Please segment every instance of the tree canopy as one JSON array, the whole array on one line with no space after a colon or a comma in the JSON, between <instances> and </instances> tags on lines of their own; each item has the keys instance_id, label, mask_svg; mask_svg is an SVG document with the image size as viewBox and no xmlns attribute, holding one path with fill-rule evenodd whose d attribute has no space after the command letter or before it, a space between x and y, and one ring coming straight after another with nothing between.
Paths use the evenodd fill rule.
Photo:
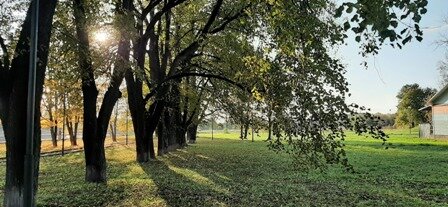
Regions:
<instances>
[{"instance_id":1,"label":"tree canopy","mask_svg":"<svg viewBox=\"0 0 448 207\"><path fill-rule=\"evenodd\" d=\"M423 108L430 97L436 93L436 90L431 88L422 88L417 84L411 84L407 85L404 85L401 89L397 95L399 102L397 107L398 109L395 124L400 127L408 127L412 128L420 123L426 122L424 123L430 122L430 117L426 113L428 112L423 111L419 111L419 109Z\"/></svg>"}]
</instances>

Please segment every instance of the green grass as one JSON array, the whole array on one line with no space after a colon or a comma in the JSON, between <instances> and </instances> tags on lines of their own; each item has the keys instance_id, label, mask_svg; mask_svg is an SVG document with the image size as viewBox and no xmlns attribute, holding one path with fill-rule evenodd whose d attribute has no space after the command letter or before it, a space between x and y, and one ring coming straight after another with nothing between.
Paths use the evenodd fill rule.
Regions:
<instances>
[{"instance_id":1,"label":"green grass","mask_svg":"<svg viewBox=\"0 0 448 207\"><path fill-rule=\"evenodd\" d=\"M315 171L306 173L295 170L292 166L290 156L283 154L277 154L267 149L264 133L253 142L238 140L238 134L214 134L214 140L210 139L210 134L201 133L198 143L160 158L147 164L140 165L135 162L134 147L118 146L107 149L108 169L108 184L88 184L84 182L83 155L78 153L60 157L47 157L42 159L37 203L41 206L448 206L448 141L420 139L403 131L390 131L391 137L389 141L392 145L386 150L380 141L360 137L348 132L347 147L348 155L357 173L347 173L339 166L330 166L326 172ZM5 166L0 164L0 189L3 191Z\"/></svg>"}]
</instances>

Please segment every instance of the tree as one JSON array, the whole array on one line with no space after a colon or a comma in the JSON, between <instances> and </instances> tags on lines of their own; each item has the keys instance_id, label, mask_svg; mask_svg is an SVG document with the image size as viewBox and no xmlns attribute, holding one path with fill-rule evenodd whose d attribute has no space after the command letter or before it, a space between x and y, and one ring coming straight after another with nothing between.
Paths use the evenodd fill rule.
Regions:
<instances>
[{"instance_id":1,"label":"tree","mask_svg":"<svg viewBox=\"0 0 448 207\"><path fill-rule=\"evenodd\" d=\"M71 7L67 6L67 2L61 2L56 9L56 14L54 18L54 24L50 46L50 50L49 61L47 70L45 83L46 95L51 96L44 99L50 121L53 119L53 131L57 131L58 126L65 125L69 134L71 145L76 147L77 143L77 134L78 128L82 115L82 97L79 92L81 89L81 82L79 78L79 71L76 65L77 61L74 48L76 48L76 39L72 32L75 28L72 22L72 17L67 14L71 11ZM65 114L63 110L64 101L66 106Z\"/></svg>"},{"instance_id":2,"label":"tree","mask_svg":"<svg viewBox=\"0 0 448 207\"><path fill-rule=\"evenodd\" d=\"M237 2L233 4L219 0L209 5L204 1L191 2L184 4L185 0L168 0L166 1L151 1L147 6L140 8L139 15L136 20L141 23L137 25L138 36L134 42L134 49L136 68L127 72L126 79L129 97L129 103L136 136L137 158L138 162L145 162L155 157L152 137L162 114L174 117L164 112L165 105L177 106L176 102L166 103L164 99L166 94L175 95L171 100L179 100L176 87L184 77L201 75L196 73L191 73L191 68L183 67L194 58L199 56L201 47L207 43L209 38L216 35L225 29L228 24L242 16L248 4L246 1ZM179 143L174 144L180 146L184 144L181 131L177 132ZM143 82L150 90L149 94L143 95ZM149 68L146 68L146 54L149 58L148 62ZM174 113L178 116L178 109L168 113ZM149 51L144 50L148 45Z\"/></svg>"},{"instance_id":3,"label":"tree","mask_svg":"<svg viewBox=\"0 0 448 207\"><path fill-rule=\"evenodd\" d=\"M200 45L200 49L190 49L193 58L186 58L184 63L193 65L196 61L213 60L211 67L204 68L199 65L205 74L218 74L220 78L232 83L232 78L244 83L243 90L248 88L257 101L275 100L274 113L273 134L278 138L270 143L273 148L291 150L299 164L305 166L313 165L322 166L322 161L328 163L341 163L350 168L343 149L344 130L350 129L360 133L367 133L376 138L385 140L385 135L380 129L378 120L356 104L346 105L345 98L348 94L347 83L344 77L345 69L339 60L330 55L329 48L342 44L347 37L347 32L352 31L355 35L355 40L360 42L363 55L376 54L384 43L400 48L414 39L422 41L422 32L418 25L422 16L426 11L427 0L405 1L398 0L382 1L368 1L344 2L338 6L329 1L254 1L242 10L243 15L237 15L239 21L229 21L230 26L223 31L210 37ZM258 45L251 44L241 50L224 50L228 55L219 56L220 48L219 43L232 43L224 38L232 35L242 45L255 39ZM258 74L250 81L244 78L251 66L256 75L269 68L280 68L275 74L281 74L267 80L262 80ZM240 55L246 62L246 67L234 68L229 66L232 61L238 61L234 57ZM209 13L213 16L213 12L232 8L231 4L221 8L223 1L216 1L215 7ZM172 79L177 74L162 70L162 75L168 74L164 79ZM347 21L340 26L337 19L344 15ZM399 23L406 19L416 24L411 26ZM164 58L153 56L149 59L151 63ZM251 51L262 51L260 55L247 55ZM150 64L149 70L153 72L157 67ZM216 16L232 13L222 11ZM154 46L149 52L159 51ZM276 90L279 85L285 90ZM234 70L221 70L223 68L230 68ZM227 71L232 71L232 74L223 73ZM180 28L192 28L187 25ZM243 76L234 76L240 72ZM233 18L220 17L224 20ZM152 44L157 47L163 44ZM202 75L194 72L195 76Z\"/></svg>"},{"instance_id":4,"label":"tree","mask_svg":"<svg viewBox=\"0 0 448 207\"><path fill-rule=\"evenodd\" d=\"M6 140L7 155L6 166L6 178L4 202L4 206L23 206L24 176L24 164L26 140L26 133L23 129L26 124L27 93L28 67L30 63L30 49L29 38L31 34L31 10L33 2L28 9L24 22L21 27L20 34L14 49L14 53L10 53L11 46L8 48L4 39L0 36L0 43L3 57L0 61L0 117L3 127ZM35 170L34 176L35 189L37 189L37 181L39 165L40 151L40 104L42 96L45 72L48 58L48 51L52 27L52 22L57 0L51 0L39 5L39 9L38 48L37 54L38 60L36 75L36 95L35 124L34 133L36 137L34 140L34 161Z\"/></svg>"},{"instance_id":5,"label":"tree","mask_svg":"<svg viewBox=\"0 0 448 207\"><path fill-rule=\"evenodd\" d=\"M93 57L90 49L91 46L89 38L87 19L87 1L81 0L74 0L73 5L76 31L76 35L78 43L76 52L78 59L78 64L80 71L80 77L82 81L83 105L83 116L84 120L83 125L83 135L84 151L86 163L86 170L85 179L89 182L106 182L106 162L104 144L111 115L116 102L122 96L119 88L123 80L125 72L129 66L130 46L128 29L125 24L121 24L119 41L117 51L117 57L115 60L113 71L110 76L109 85L100 106L98 113L97 112L98 90L95 79L95 66L93 62ZM129 18L129 12L131 9L131 0L123 0L121 5L117 6L116 11L124 19ZM123 20L121 23L128 22Z\"/></svg>"},{"instance_id":6,"label":"tree","mask_svg":"<svg viewBox=\"0 0 448 207\"><path fill-rule=\"evenodd\" d=\"M442 88L448 84L448 49L447 52L445 54L445 58L439 62L439 64L438 69L441 77L440 84ZM447 48L446 46L448 46L448 36L446 36L439 41L439 44L446 47ZM444 23L448 23L448 18L446 18Z\"/></svg>"},{"instance_id":7,"label":"tree","mask_svg":"<svg viewBox=\"0 0 448 207\"><path fill-rule=\"evenodd\" d=\"M425 116L425 112L419 111L419 109L425 106L426 102L430 97L436 93L436 89L426 88L422 88L417 84L409 84L403 86L399 92L397 96L399 102L397 107L398 109L395 124L400 127L408 126L409 128L413 128L417 124L424 122L429 122L428 118Z\"/></svg>"},{"instance_id":8,"label":"tree","mask_svg":"<svg viewBox=\"0 0 448 207\"><path fill-rule=\"evenodd\" d=\"M448 54L447 52L444 59L439 61L438 69L440 76L440 86L443 87L447 85L448 83Z\"/></svg>"},{"instance_id":9,"label":"tree","mask_svg":"<svg viewBox=\"0 0 448 207\"><path fill-rule=\"evenodd\" d=\"M43 104L45 107L48 117L49 124L51 136L53 147L57 147L58 127L58 115L59 99L59 95L57 91L55 89L55 84L52 80L47 80L44 89L44 93Z\"/></svg>"}]
</instances>

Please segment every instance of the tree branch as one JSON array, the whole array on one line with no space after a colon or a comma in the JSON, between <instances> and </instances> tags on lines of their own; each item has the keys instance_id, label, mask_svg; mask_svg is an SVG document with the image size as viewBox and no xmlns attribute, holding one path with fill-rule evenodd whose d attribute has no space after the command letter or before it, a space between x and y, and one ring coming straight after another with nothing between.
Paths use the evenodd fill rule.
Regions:
<instances>
[{"instance_id":1,"label":"tree branch","mask_svg":"<svg viewBox=\"0 0 448 207\"><path fill-rule=\"evenodd\" d=\"M9 53L6 45L4 40L0 35L0 46L3 52L3 61L0 62L1 69L0 67L0 69L8 70L9 68L10 63L9 60Z\"/></svg>"},{"instance_id":2,"label":"tree branch","mask_svg":"<svg viewBox=\"0 0 448 207\"><path fill-rule=\"evenodd\" d=\"M147 26L145 31L142 37L143 40L145 40L149 39L151 29L152 30L154 30L154 27L156 24L166 12L168 12L173 8L178 5L181 4L187 0L169 0L165 6L159 11L152 16L150 21ZM143 19L146 19L146 16L142 16Z\"/></svg>"},{"instance_id":3,"label":"tree branch","mask_svg":"<svg viewBox=\"0 0 448 207\"><path fill-rule=\"evenodd\" d=\"M163 0L151 0L149 4L143 9L141 15L142 19L146 18L146 17L159 3Z\"/></svg>"},{"instance_id":4,"label":"tree branch","mask_svg":"<svg viewBox=\"0 0 448 207\"><path fill-rule=\"evenodd\" d=\"M170 81L180 79L186 77L196 76L197 77L203 77L216 79L224 81L228 83L236 86L242 90L245 91L250 92L250 89L247 88L241 84L234 81L226 77L220 75L214 74L201 73L193 72L183 72L185 73L180 73L173 75L170 76L166 78L153 89L150 93L146 95L144 101L147 102L152 97L164 86Z\"/></svg>"},{"instance_id":5,"label":"tree branch","mask_svg":"<svg viewBox=\"0 0 448 207\"><path fill-rule=\"evenodd\" d=\"M245 10L251 6L252 4L250 3L247 5L238 12L232 16L228 16L224 18L224 20L221 24L221 25L215 28L208 32L208 33L213 34L215 34L225 29L228 24L239 18L245 14Z\"/></svg>"},{"instance_id":6,"label":"tree branch","mask_svg":"<svg viewBox=\"0 0 448 207\"><path fill-rule=\"evenodd\" d=\"M198 35L203 35L207 33L209 33L209 31L212 25L215 21L217 17L218 16L223 3L223 0L217 0L217 1L211 13L207 22L204 26L200 34Z\"/></svg>"}]
</instances>

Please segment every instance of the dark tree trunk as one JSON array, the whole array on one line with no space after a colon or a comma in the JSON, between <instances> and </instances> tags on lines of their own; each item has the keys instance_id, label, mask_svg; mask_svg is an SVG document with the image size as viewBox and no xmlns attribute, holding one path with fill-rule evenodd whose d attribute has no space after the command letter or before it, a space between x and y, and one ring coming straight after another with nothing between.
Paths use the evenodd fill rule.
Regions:
<instances>
[{"instance_id":1,"label":"dark tree trunk","mask_svg":"<svg viewBox=\"0 0 448 207\"><path fill-rule=\"evenodd\" d=\"M186 137L186 132L187 130L183 127L177 127L176 132L177 143L179 146L179 148L185 147L187 146Z\"/></svg>"},{"instance_id":2,"label":"dark tree trunk","mask_svg":"<svg viewBox=\"0 0 448 207\"><path fill-rule=\"evenodd\" d=\"M104 144L101 139L97 136L100 132L97 126L98 126L96 114L97 113L96 108L98 92L95 83L95 78L93 72L93 66L91 62L89 47L89 42L86 25L87 18L86 18L85 13L84 2L81 0L74 0L74 13L76 29L76 33L78 41L78 50L77 52L79 65L81 72L83 100L83 114L84 118L83 127L83 138L86 167L85 179L89 182L102 182L106 181L106 163L104 151Z\"/></svg>"},{"instance_id":3,"label":"dark tree trunk","mask_svg":"<svg viewBox=\"0 0 448 207\"><path fill-rule=\"evenodd\" d=\"M158 130L158 144L162 143L163 144L158 147L158 154L161 155L165 154L169 152L177 149L181 146L179 136L181 132L178 130L176 120L178 118L174 112L173 109L165 109L162 118L159 123Z\"/></svg>"},{"instance_id":4,"label":"dark tree trunk","mask_svg":"<svg viewBox=\"0 0 448 207\"><path fill-rule=\"evenodd\" d=\"M125 76L128 93L128 102L135 133L137 160L140 163L148 162L150 158L155 159L155 153L153 143L153 136L165 105L160 94L157 96L158 100L151 104L151 105L147 111L145 107L146 103L143 97L143 93L142 88L143 84L139 77L134 78L134 75L131 70L128 70ZM134 48L134 52L137 62L137 69L142 71L145 66L145 62L146 46L147 40L141 38L136 41L136 45ZM156 75L150 77L159 79L160 74ZM154 74L155 69L151 69L151 74ZM165 91L165 87L163 87L162 91Z\"/></svg>"},{"instance_id":5,"label":"dark tree trunk","mask_svg":"<svg viewBox=\"0 0 448 207\"><path fill-rule=\"evenodd\" d=\"M26 123L27 87L30 50L28 40L31 33L31 24L30 17L31 9L29 9L26 16L15 51L15 55L10 68L4 67L0 69L0 117L4 129L6 141L7 156L6 161L6 174L4 192L4 206L23 206L24 176L24 162L26 141L26 130L24 130ZM48 48L50 40L52 25L52 21L57 1L53 0L49 0L39 6L39 21L38 46L37 56L39 61L37 65L36 78L35 129L34 150L35 157L34 160L35 172L34 183L35 193L37 190L37 183L40 153L40 104L42 96L45 73L48 57Z\"/></svg>"},{"instance_id":6,"label":"dark tree trunk","mask_svg":"<svg viewBox=\"0 0 448 207\"><path fill-rule=\"evenodd\" d=\"M66 116L65 121L66 122L65 125L66 125L70 141L71 139L72 141L73 133L73 122L71 122L70 117L71 116Z\"/></svg>"},{"instance_id":7,"label":"dark tree trunk","mask_svg":"<svg viewBox=\"0 0 448 207\"><path fill-rule=\"evenodd\" d=\"M148 148L149 155L151 159L155 159L155 153L153 137L162 112L164 107L162 101L156 101L150 108L149 113L148 111L145 115L145 136L144 141L148 143L145 144Z\"/></svg>"},{"instance_id":8,"label":"dark tree trunk","mask_svg":"<svg viewBox=\"0 0 448 207\"><path fill-rule=\"evenodd\" d=\"M269 110L268 115L268 136L267 141L271 141L272 139L272 110Z\"/></svg>"},{"instance_id":9,"label":"dark tree trunk","mask_svg":"<svg viewBox=\"0 0 448 207\"><path fill-rule=\"evenodd\" d=\"M137 78L135 80L132 72L129 68L126 72L125 78L127 86L128 96L128 103L135 135L136 145L137 161L140 163L149 162L149 148L144 141L145 123L144 125L145 117L144 119L145 108L143 102L142 82Z\"/></svg>"},{"instance_id":10,"label":"dark tree trunk","mask_svg":"<svg viewBox=\"0 0 448 207\"><path fill-rule=\"evenodd\" d=\"M50 126L50 131L52 142L53 147L57 147L57 139L58 127L56 126L52 126L51 128ZM57 120L55 123L57 124Z\"/></svg>"},{"instance_id":11,"label":"dark tree trunk","mask_svg":"<svg viewBox=\"0 0 448 207\"><path fill-rule=\"evenodd\" d=\"M55 107L55 111L57 111L57 96L55 93L55 104L50 104L48 107L49 118L50 122L55 124L55 125L50 127L50 131L52 142L53 147L57 147L57 136L58 130L57 123L57 119L54 117L52 108Z\"/></svg>"},{"instance_id":12,"label":"dark tree trunk","mask_svg":"<svg viewBox=\"0 0 448 207\"><path fill-rule=\"evenodd\" d=\"M106 92L97 117L96 116L96 103L98 95L98 91L95 84L95 78L93 72L93 66L91 60L91 56L89 52L89 42L86 25L87 20L83 0L74 0L76 30L78 42L78 56L79 66L81 70L84 114L83 131L84 150L86 163L86 181L91 182L106 182L106 161L105 156L104 143L110 119L114 106L121 94L119 87L123 81L124 73L127 70L130 52L130 45L125 27L121 33L118 49L118 56L112 76L108 88ZM128 0L123 0L123 9L128 11L131 7L131 2Z\"/></svg>"},{"instance_id":13,"label":"dark tree trunk","mask_svg":"<svg viewBox=\"0 0 448 207\"><path fill-rule=\"evenodd\" d=\"M191 123L187 130L187 136L190 144L191 143L196 143L197 134L198 124L197 124L193 122L192 125Z\"/></svg>"},{"instance_id":14,"label":"dark tree trunk","mask_svg":"<svg viewBox=\"0 0 448 207\"><path fill-rule=\"evenodd\" d=\"M161 119L157 127L158 148L158 156L161 156L167 153L168 143L166 138L165 140L165 120L164 122L165 115L162 115Z\"/></svg>"},{"instance_id":15,"label":"dark tree trunk","mask_svg":"<svg viewBox=\"0 0 448 207\"><path fill-rule=\"evenodd\" d=\"M75 122L67 116L66 120L66 124L69 135L70 143L71 141L71 146L76 146L77 144L76 138L77 128L77 123Z\"/></svg>"},{"instance_id":16,"label":"dark tree trunk","mask_svg":"<svg viewBox=\"0 0 448 207\"><path fill-rule=\"evenodd\" d=\"M74 131L73 137L71 138L74 138L69 141L71 141L71 145L73 146L77 146L77 141L78 129L80 118L79 116L75 116Z\"/></svg>"},{"instance_id":17,"label":"dark tree trunk","mask_svg":"<svg viewBox=\"0 0 448 207\"><path fill-rule=\"evenodd\" d=\"M248 139L247 138L249 126L249 122L246 121L244 124L244 139Z\"/></svg>"},{"instance_id":18,"label":"dark tree trunk","mask_svg":"<svg viewBox=\"0 0 448 207\"><path fill-rule=\"evenodd\" d=\"M244 138L244 128L242 123L241 122L240 129L240 139L243 140Z\"/></svg>"}]
</instances>

